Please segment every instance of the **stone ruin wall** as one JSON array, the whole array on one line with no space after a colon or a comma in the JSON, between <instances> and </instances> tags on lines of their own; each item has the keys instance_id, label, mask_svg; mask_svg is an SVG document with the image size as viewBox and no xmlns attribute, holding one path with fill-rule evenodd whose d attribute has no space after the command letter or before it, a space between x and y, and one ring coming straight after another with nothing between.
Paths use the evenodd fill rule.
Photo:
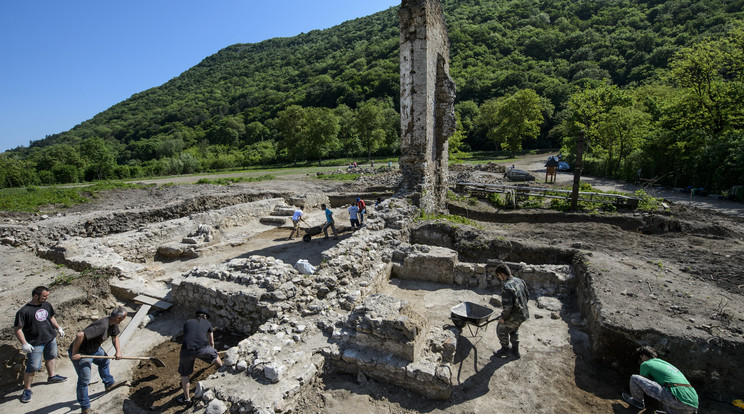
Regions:
<instances>
[{"instance_id":1,"label":"stone ruin wall","mask_svg":"<svg viewBox=\"0 0 744 414\"><path fill-rule=\"evenodd\" d=\"M455 85L449 75L449 40L441 4L438 0L404 0L399 11L400 25L401 152L400 165L403 176L402 191L411 195L415 204L428 213L444 211L448 182L448 140L455 130L454 102L455 98Z\"/></svg>"},{"instance_id":2,"label":"stone ruin wall","mask_svg":"<svg viewBox=\"0 0 744 414\"><path fill-rule=\"evenodd\" d=\"M560 296L572 293L575 285L583 315L587 318L593 354L607 357L609 363L622 360L620 354L610 351L643 342L663 349L676 360L687 360L683 366L693 379L710 372L708 393L715 392L714 388L731 389L742 374L719 363L725 355L743 355L741 345L720 339L706 341L704 336L694 335L688 338L669 338L656 331L638 332L610 324L602 315L603 301L594 290L594 270L585 265L584 253L574 249L521 245L474 229L442 222L413 223L419 209L405 199L393 198L383 202L382 208L372 210L366 226L323 254L323 263L313 276L305 276L278 260L258 256L237 259L220 265L196 268L174 281L172 293L177 308L190 309L203 305L213 307L215 326L251 335L227 353L229 370L207 379L205 401L229 405L235 410L289 409L297 397L324 370L333 369L398 385L432 398L447 398L452 389L449 372L458 333L439 327L428 326L403 306L387 308L378 329L368 328L376 318L369 300L391 276L445 282L454 285L497 290L498 284L490 268L498 261L507 261L515 274L528 282L538 296ZM254 210L267 211L262 201L253 206L243 206L214 213L216 217ZM175 219L172 223L157 223L153 226L197 228ZM180 238L182 234L163 231L159 242L168 243L166 235ZM142 238L132 236L131 243L150 243ZM692 359L690 349L694 349L704 357ZM126 234L111 235L119 244ZM400 318L408 320L402 327L393 323ZM202 215L193 215L192 219L200 221ZM123 266L121 274L131 276ZM422 273L422 267L433 271Z\"/></svg>"},{"instance_id":3,"label":"stone ruin wall","mask_svg":"<svg viewBox=\"0 0 744 414\"><path fill-rule=\"evenodd\" d=\"M592 259L584 253L580 253L575 259L573 265L577 281L576 292L580 309L587 321L587 331L591 339L591 347L592 355L628 375L637 373L637 361L632 359L638 346L645 345L654 347L663 359L675 361L675 364L696 387L698 393L720 400L724 400L738 394L744 381L744 372L737 367L744 365L744 340L730 335L717 335L712 332L703 333L688 326L687 334L671 335L667 332L660 330L661 325L648 327L634 326L633 322L627 323L619 322L610 317L617 311L604 305L603 295L607 294L601 287L602 271L588 264ZM666 315L658 314L659 324Z\"/></svg>"},{"instance_id":4,"label":"stone ruin wall","mask_svg":"<svg viewBox=\"0 0 744 414\"><path fill-rule=\"evenodd\" d=\"M382 306L369 301L389 280L392 269L393 246L401 245L401 235L406 235L403 223L410 223L418 209L402 200L386 200L380 208L370 212L364 227L322 254L323 263L313 275L304 275L279 260L257 256L238 259L222 264L194 269L173 282L172 296L177 308L194 309L204 304L213 309L215 325L232 328L252 335L230 350L226 361L234 375L210 377L204 384L212 393L206 397L229 404L236 410L262 411L288 407L327 365L337 370L365 375L410 389L433 398L447 398L452 391L447 358L452 359L457 336L438 327L428 327L424 320L398 299L396 307L384 305L393 298L381 297ZM236 381L242 384L239 391L233 388ZM257 392L248 392L254 386Z\"/></svg>"},{"instance_id":5,"label":"stone ruin wall","mask_svg":"<svg viewBox=\"0 0 744 414\"><path fill-rule=\"evenodd\" d=\"M314 275L303 275L279 260L257 256L238 259L222 264L194 269L173 282L173 296L176 307L192 310L203 304L213 309L215 325L239 330L250 336L228 352L227 364L234 375L210 377L204 384L212 392L205 398L223 402L238 410L286 410L320 372L331 369L396 385L435 399L448 399L452 391L452 368L458 333L454 327L431 326L402 300L377 294L392 276L474 287L498 287L498 282L492 272L493 263L460 263L457 252L447 248L409 244L411 219L418 211L403 198L383 201L381 208L370 211L366 226L324 253L322 264ZM512 263L515 273L545 287L538 294L562 294L571 290L566 285L568 265L540 266ZM241 384L241 390L234 389L236 382Z\"/></svg>"}]
</instances>

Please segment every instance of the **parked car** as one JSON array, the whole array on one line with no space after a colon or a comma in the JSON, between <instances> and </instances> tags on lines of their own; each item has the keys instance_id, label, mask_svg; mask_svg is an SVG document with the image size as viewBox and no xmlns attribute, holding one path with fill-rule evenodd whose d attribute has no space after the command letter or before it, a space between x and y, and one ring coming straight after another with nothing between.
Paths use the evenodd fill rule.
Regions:
<instances>
[{"instance_id":1,"label":"parked car","mask_svg":"<svg viewBox=\"0 0 744 414\"><path fill-rule=\"evenodd\" d=\"M554 156L549 156L547 161L545 165L548 166L555 166L557 167L557 171L570 171L571 169L570 165L566 162L562 161L562 157L559 155L552 155Z\"/></svg>"},{"instance_id":2,"label":"parked car","mask_svg":"<svg viewBox=\"0 0 744 414\"><path fill-rule=\"evenodd\" d=\"M506 171L505 175L509 180L514 181L535 181L535 176L528 172L520 169L511 168Z\"/></svg>"}]
</instances>

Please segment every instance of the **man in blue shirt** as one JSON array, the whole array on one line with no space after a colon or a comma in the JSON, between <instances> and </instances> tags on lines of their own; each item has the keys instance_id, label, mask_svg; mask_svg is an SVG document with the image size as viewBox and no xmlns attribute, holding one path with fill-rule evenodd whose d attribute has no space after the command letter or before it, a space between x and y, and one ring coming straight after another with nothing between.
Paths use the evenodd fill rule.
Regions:
<instances>
[{"instance_id":1,"label":"man in blue shirt","mask_svg":"<svg viewBox=\"0 0 744 414\"><path fill-rule=\"evenodd\" d=\"M334 225L333 213L330 209L326 207L326 204L321 204L321 209L325 211L326 218L326 222L323 224L322 229L324 231L325 239L328 239L328 226L332 229L334 235L334 239L338 239L337 232Z\"/></svg>"}]
</instances>

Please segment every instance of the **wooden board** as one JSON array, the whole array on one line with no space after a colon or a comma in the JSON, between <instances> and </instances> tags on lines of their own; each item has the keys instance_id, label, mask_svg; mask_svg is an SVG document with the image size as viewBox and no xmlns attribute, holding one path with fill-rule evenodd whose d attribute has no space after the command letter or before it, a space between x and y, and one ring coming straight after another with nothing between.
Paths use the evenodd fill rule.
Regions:
<instances>
[{"instance_id":1,"label":"wooden board","mask_svg":"<svg viewBox=\"0 0 744 414\"><path fill-rule=\"evenodd\" d=\"M158 299L143 295L139 295L133 299L134 301L140 303L147 304L162 310L166 310L172 306L172 304L168 302L164 301Z\"/></svg>"}]
</instances>

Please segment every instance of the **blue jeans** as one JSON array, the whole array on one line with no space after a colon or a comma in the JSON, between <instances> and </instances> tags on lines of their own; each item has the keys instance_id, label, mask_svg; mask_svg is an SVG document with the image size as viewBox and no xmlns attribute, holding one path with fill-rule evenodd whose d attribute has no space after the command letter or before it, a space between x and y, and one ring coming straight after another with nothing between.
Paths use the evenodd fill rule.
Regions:
<instances>
[{"instance_id":1,"label":"blue jeans","mask_svg":"<svg viewBox=\"0 0 744 414\"><path fill-rule=\"evenodd\" d=\"M31 373L41 370L42 353L45 361L51 360L56 358L58 353L56 338L51 341L44 344L34 345L34 351L27 354L27 361L25 371L25 373Z\"/></svg>"},{"instance_id":2,"label":"blue jeans","mask_svg":"<svg viewBox=\"0 0 744 414\"><path fill-rule=\"evenodd\" d=\"M82 409L90 409L90 399L88 393L88 386L91 376L91 369L93 364L98 365L98 372L105 386L112 385L115 381L109 370L109 359L83 358L77 361L72 360L75 369L78 376L77 387L77 400ZM106 354L100 346L93 355L98 356L105 356ZM71 349L68 353L71 359L72 356Z\"/></svg>"}]
</instances>

